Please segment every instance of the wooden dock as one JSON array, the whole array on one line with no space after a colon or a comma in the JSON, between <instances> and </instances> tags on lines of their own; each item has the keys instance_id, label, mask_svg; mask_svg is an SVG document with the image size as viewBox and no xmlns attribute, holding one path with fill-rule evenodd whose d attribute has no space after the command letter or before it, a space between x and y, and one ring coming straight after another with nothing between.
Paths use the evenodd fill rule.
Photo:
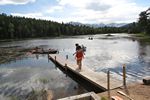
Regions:
<instances>
[{"instance_id":1,"label":"wooden dock","mask_svg":"<svg viewBox=\"0 0 150 100\"><path fill-rule=\"evenodd\" d=\"M91 87L90 90L90 91L99 92L101 92L97 89L102 89L100 90L105 91L107 90L107 74L103 72L95 72L89 68L85 66L82 66L82 70L80 71L77 70L78 66L76 65L76 61L74 62L69 61L69 60L65 58L67 57L62 57L61 55L57 54L49 54L49 59L55 63L57 65L64 71L69 75L69 72L71 76L74 75L77 79L76 78L77 81L82 79L84 80L80 83L83 83L84 81L84 85L89 85L86 87ZM123 84L123 82L118 80L114 77L110 76L110 89L114 89L122 86Z\"/></svg>"}]
</instances>

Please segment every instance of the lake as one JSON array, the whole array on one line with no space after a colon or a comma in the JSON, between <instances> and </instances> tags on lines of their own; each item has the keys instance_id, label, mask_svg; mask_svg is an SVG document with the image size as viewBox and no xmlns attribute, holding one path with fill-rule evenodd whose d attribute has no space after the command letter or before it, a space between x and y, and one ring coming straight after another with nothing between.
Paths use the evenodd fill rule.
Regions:
<instances>
[{"instance_id":1,"label":"lake","mask_svg":"<svg viewBox=\"0 0 150 100\"><path fill-rule=\"evenodd\" d=\"M127 82L130 83L137 82L141 82L143 77L150 76L150 44L142 43L134 39L130 35L126 34L112 34L112 36L108 36L105 34L101 35L91 35L73 36L61 38L39 39L26 40L9 42L1 42L0 47L18 47L27 49L28 48L32 48L37 46L46 49L52 48L54 49L58 49L60 54L65 57L67 55L71 61L75 62L73 54L75 51L75 43L78 43L87 47L87 51L85 53L85 57L83 61L83 65L88 67L97 72L101 72L102 71L106 73L109 69L112 76L114 76L120 80L122 80L122 65L125 64L127 73ZM0 99L7 100L15 98L23 100L27 98L32 91L40 91L43 89L48 89L52 91L55 99L73 95L89 92L81 86L70 78L68 77L55 66L52 62L48 60L47 55L36 55L32 54L21 57L16 58L16 59L9 62L0 64ZM93 40L88 40L89 36L93 38Z\"/></svg>"}]
</instances>

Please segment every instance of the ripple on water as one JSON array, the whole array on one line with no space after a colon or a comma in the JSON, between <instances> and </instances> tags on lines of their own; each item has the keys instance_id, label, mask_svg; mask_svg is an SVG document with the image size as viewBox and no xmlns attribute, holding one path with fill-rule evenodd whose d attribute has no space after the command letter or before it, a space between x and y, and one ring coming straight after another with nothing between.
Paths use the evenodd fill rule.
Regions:
<instances>
[{"instance_id":1,"label":"ripple on water","mask_svg":"<svg viewBox=\"0 0 150 100\"><path fill-rule=\"evenodd\" d=\"M15 71L15 69L2 68L1 67L0 74L0 78L9 76L9 75Z\"/></svg>"},{"instance_id":2,"label":"ripple on water","mask_svg":"<svg viewBox=\"0 0 150 100\"><path fill-rule=\"evenodd\" d=\"M84 45L88 48L87 49L85 57L82 64L88 67L97 72L101 72L101 71L106 73L108 69L111 71L111 75L121 80L122 80L122 65L126 63L127 69L127 81L133 82L141 80L141 78L145 76L150 75L150 52L150 47L145 45L140 44L140 42L136 41L137 40L133 41L129 38L128 40L127 36L130 36L127 34L114 34L110 38L105 35L95 35L93 40L91 41L90 41L86 38L81 38L78 36L76 36L80 38L54 39L47 39L25 40L20 42L6 43L5 42L2 46L8 45L9 46L22 46L25 48L33 47L38 46L45 48L54 48L59 49L61 54L65 56L65 55L69 55L69 59L70 59L75 62L75 58L71 55L74 53L75 49L74 45L75 43L79 43ZM19 96L19 98L25 98L23 95L24 93L27 98L32 91L32 88L35 89L39 90L43 88L48 88L53 90L56 94L63 95L73 91L71 82L73 82L66 78L64 74L60 73L60 71L55 69L55 66L51 64L53 63L47 61L47 56L38 56L36 60L35 54L34 56L33 54L32 57L24 59L17 59L16 62L12 62L9 64L5 64L3 68L0 64L0 81L1 79L0 86L0 94L11 95ZM12 93L8 93L9 90ZM1 98L3 97L0 95L0 99ZM6 100L8 99L3 99Z\"/></svg>"}]
</instances>

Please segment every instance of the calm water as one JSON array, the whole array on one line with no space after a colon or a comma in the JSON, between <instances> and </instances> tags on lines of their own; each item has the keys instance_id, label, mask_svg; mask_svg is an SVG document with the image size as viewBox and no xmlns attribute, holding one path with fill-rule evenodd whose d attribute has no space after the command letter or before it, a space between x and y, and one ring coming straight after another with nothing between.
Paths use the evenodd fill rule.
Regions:
<instances>
[{"instance_id":1,"label":"calm water","mask_svg":"<svg viewBox=\"0 0 150 100\"><path fill-rule=\"evenodd\" d=\"M69 60L75 61L73 55L75 48L74 43L78 43L82 44L87 47L85 58L82 64L88 67L97 72L101 71L105 72L109 69L111 71L111 75L121 80L122 69L122 65L126 63L127 69L127 82L137 82L141 81L144 76L150 76L150 45L144 44L130 38L131 36L124 34L114 34L113 36L109 37L105 35L97 35L89 36L95 38L92 40L88 40L88 36L83 36L69 37L61 39L39 39L19 41L0 43L0 47L19 46L23 48L29 48L37 46L46 49L51 48L58 49L61 55L66 56L64 55L69 55ZM32 55L28 55L22 58L19 58L14 61L0 65L0 99L9 100L9 97L14 96L22 99L25 98L32 89L39 91L42 89L47 89L52 90L54 95L55 99L87 92L86 90L81 87L79 87L77 83L68 77L64 74L57 68L55 66L52 62L47 60L47 55L38 55L40 56Z\"/></svg>"}]
</instances>

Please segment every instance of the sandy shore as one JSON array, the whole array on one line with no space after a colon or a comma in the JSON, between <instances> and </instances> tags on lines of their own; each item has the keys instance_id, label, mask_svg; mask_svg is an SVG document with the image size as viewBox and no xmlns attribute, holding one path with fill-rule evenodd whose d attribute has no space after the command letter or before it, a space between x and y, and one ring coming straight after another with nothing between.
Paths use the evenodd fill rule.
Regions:
<instances>
[{"instance_id":1,"label":"sandy shore","mask_svg":"<svg viewBox=\"0 0 150 100\"><path fill-rule=\"evenodd\" d=\"M122 87L123 88L119 88L117 89L111 90L110 94L112 95L110 96L118 96L124 100L130 100L131 100L131 99L129 99L129 98L118 93L118 91L121 91L126 94L131 98L133 99L132 100L150 100L150 85L145 85L141 83L142 84L138 83L133 85L128 85L126 89ZM101 97L107 98L108 96L108 92L105 92L97 94Z\"/></svg>"}]
</instances>

